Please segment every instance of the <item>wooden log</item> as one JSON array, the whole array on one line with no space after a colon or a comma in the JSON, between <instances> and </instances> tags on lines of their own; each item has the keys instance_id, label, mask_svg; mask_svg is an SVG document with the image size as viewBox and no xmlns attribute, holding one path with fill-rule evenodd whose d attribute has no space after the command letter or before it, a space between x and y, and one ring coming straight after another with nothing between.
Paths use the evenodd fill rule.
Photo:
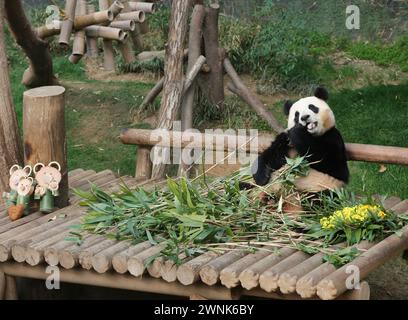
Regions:
<instances>
[{"instance_id":1,"label":"wooden log","mask_svg":"<svg viewBox=\"0 0 408 320\"><path fill-rule=\"evenodd\" d=\"M128 262L129 258L134 256L152 247L152 244L148 241L137 244L121 252L114 255L112 259L112 264L113 268L117 273L122 274L126 273L128 269Z\"/></svg>"},{"instance_id":2,"label":"wooden log","mask_svg":"<svg viewBox=\"0 0 408 320\"><path fill-rule=\"evenodd\" d=\"M160 93L163 89L164 83L164 76L160 81L156 83L156 84L151 91L147 94L139 108L141 110L145 109L147 106L151 104Z\"/></svg>"},{"instance_id":3,"label":"wooden log","mask_svg":"<svg viewBox=\"0 0 408 320\"><path fill-rule=\"evenodd\" d=\"M80 168L78 168L73 170L72 170L68 172L68 176L70 183L71 181L71 179L77 176L78 176L84 172L85 172L84 169Z\"/></svg>"},{"instance_id":4,"label":"wooden log","mask_svg":"<svg viewBox=\"0 0 408 320\"><path fill-rule=\"evenodd\" d=\"M345 287L347 283L346 279L351 276L346 271L348 267L353 266L358 268L360 273L360 279L364 279L369 273L408 248L408 228L407 226L402 229L401 237L396 235L392 235L377 244L352 261L352 262L340 268L319 282L317 286L317 295L324 300L330 300L339 296L349 288Z\"/></svg>"},{"instance_id":5,"label":"wooden log","mask_svg":"<svg viewBox=\"0 0 408 320\"><path fill-rule=\"evenodd\" d=\"M200 277L202 282L210 286L212 286L218 283L221 271L228 266L232 264L242 258L247 254L243 251L235 250L222 255L211 261L202 267L200 271Z\"/></svg>"},{"instance_id":6,"label":"wooden log","mask_svg":"<svg viewBox=\"0 0 408 320\"><path fill-rule=\"evenodd\" d=\"M26 262L31 265L34 266L39 264L45 261L45 250L50 246L68 237L71 231L69 229L62 232L42 241L35 244L30 244L28 248L26 248Z\"/></svg>"},{"instance_id":7,"label":"wooden log","mask_svg":"<svg viewBox=\"0 0 408 320\"><path fill-rule=\"evenodd\" d=\"M123 30L116 28L100 26L90 26L85 28L86 35L89 37L102 37L103 39L110 40L124 41L126 39L127 35Z\"/></svg>"},{"instance_id":8,"label":"wooden log","mask_svg":"<svg viewBox=\"0 0 408 320\"><path fill-rule=\"evenodd\" d=\"M164 258L162 257L158 257L151 263L147 266L147 271L150 276L154 278L160 278L161 276L161 269L164 262Z\"/></svg>"},{"instance_id":9,"label":"wooden log","mask_svg":"<svg viewBox=\"0 0 408 320\"><path fill-rule=\"evenodd\" d=\"M206 58L203 56L199 56L199 57L188 72L184 81L183 95L185 95L189 90L206 61Z\"/></svg>"},{"instance_id":10,"label":"wooden log","mask_svg":"<svg viewBox=\"0 0 408 320\"><path fill-rule=\"evenodd\" d=\"M190 26L189 37L189 41L188 48L189 46L187 72L191 71L201 54L202 32L202 27L205 15L205 7L202 5L195 5L193 11ZM193 122L193 106L196 87L194 84L185 94L182 105L181 110L181 115L182 129L183 131L187 129L192 128Z\"/></svg>"},{"instance_id":11,"label":"wooden log","mask_svg":"<svg viewBox=\"0 0 408 320\"><path fill-rule=\"evenodd\" d=\"M0 243L0 262L4 262L11 258L11 247L15 244L18 239L20 239L26 235L32 235L38 232L42 232L48 229L50 222L57 224L63 223L66 218L62 216L71 208L67 207L51 214L44 216L43 214L38 216L34 219L30 220L30 223L22 223L17 226L13 226L5 232L1 234ZM54 221L49 221L51 217L52 218L59 214L61 214L61 218L59 218ZM36 214L32 214L25 218L27 218Z\"/></svg>"},{"instance_id":12,"label":"wooden log","mask_svg":"<svg viewBox=\"0 0 408 320\"><path fill-rule=\"evenodd\" d=\"M293 293L296 291L296 287L298 280L306 274L317 268L325 262L323 261L325 254L323 253L318 253L300 263L292 268L289 269L281 274L278 281L278 285L281 293L286 294ZM347 245L343 243L343 244L332 248L338 250Z\"/></svg>"},{"instance_id":13,"label":"wooden log","mask_svg":"<svg viewBox=\"0 0 408 320\"><path fill-rule=\"evenodd\" d=\"M17 300L18 298L17 288L16 283L15 277L8 275L6 275L5 278L6 287L5 288L5 300Z\"/></svg>"},{"instance_id":14,"label":"wooden log","mask_svg":"<svg viewBox=\"0 0 408 320\"><path fill-rule=\"evenodd\" d=\"M264 291L269 292L276 291L278 288L278 281L281 274L288 269L304 261L310 257L310 256L304 253L305 252L298 251L265 271L260 275L259 282L260 286Z\"/></svg>"},{"instance_id":15,"label":"wooden log","mask_svg":"<svg viewBox=\"0 0 408 320\"><path fill-rule=\"evenodd\" d=\"M111 71L115 70L115 64L114 51L112 41L108 39L104 39L103 42L104 63L104 69L107 71ZM109 0L99 0L99 9L102 10L107 10L109 7Z\"/></svg>"},{"instance_id":16,"label":"wooden log","mask_svg":"<svg viewBox=\"0 0 408 320\"><path fill-rule=\"evenodd\" d=\"M112 268L112 260L114 255L120 252L123 252L123 250L127 250L131 245L130 243L126 242L118 242L112 246L105 249L99 252L95 255L92 258L92 266L94 270L101 274L106 272Z\"/></svg>"},{"instance_id":17,"label":"wooden log","mask_svg":"<svg viewBox=\"0 0 408 320\"><path fill-rule=\"evenodd\" d=\"M222 106L224 102L224 85L223 62L226 52L219 47L219 29L218 25L220 5L213 3L206 8L206 13L204 21L204 30L203 32L204 38L205 56L212 71L204 76L206 84L206 92L210 102L214 105Z\"/></svg>"},{"instance_id":18,"label":"wooden log","mask_svg":"<svg viewBox=\"0 0 408 320\"><path fill-rule=\"evenodd\" d=\"M122 20L132 20L136 22L140 23L144 22L146 17L144 12L142 11L130 11L132 12L127 12L117 15L115 20L119 21Z\"/></svg>"},{"instance_id":19,"label":"wooden log","mask_svg":"<svg viewBox=\"0 0 408 320\"><path fill-rule=\"evenodd\" d=\"M139 179L150 179L152 170L152 163L150 157L151 151L151 147L138 146L136 166L136 172L135 177Z\"/></svg>"},{"instance_id":20,"label":"wooden log","mask_svg":"<svg viewBox=\"0 0 408 320\"><path fill-rule=\"evenodd\" d=\"M110 27L117 28L121 29L125 31L134 31L136 27L136 25L135 21L131 20L125 20L121 21L113 21L110 25Z\"/></svg>"},{"instance_id":21,"label":"wooden log","mask_svg":"<svg viewBox=\"0 0 408 320\"><path fill-rule=\"evenodd\" d=\"M15 244L11 247L11 251L13 259L18 262L23 262L25 261L31 265L32 261L28 258L27 251L28 246L33 243L37 241L42 241L57 234L61 233L66 230L72 225L79 222L78 217L83 215L83 211L78 208L74 208L75 212L70 212L66 219L62 220L56 220L56 223L49 223L47 230L38 234L33 232L29 232L25 233L23 237L15 238Z\"/></svg>"},{"instance_id":22,"label":"wooden log","mask_svg":"<svg viewBox=\"0 0 408 320\"><path fill-rule=\"evenodd\" d=\"M142 11L146 13L153 13L155 12L157 8L155 3L143 2L135 2L131 1L127 3L129 3L129 6L132 11Z\"/></svg>"},{"instance_id":23,"label":"wooden log","mask_svg":"<svg viewBox=\"0 0 408 320\"><path fill-rule=\"evenodd\" d=\"M71 242L65 240L65 239L57 242L45 248L44 253L44 259L47 264L51 266L57 266L59 263L59 252L67 249L68 250L79 247L78 245ZM101 240L101 239L90 235L86 235L83 239L83 243L82 243L81 247L85 247L92 239L96 242Z\"/></svg>"},{"instance_id":24,"label":"wooden log","mask_svg":"<svg viewBox=\"0 0 408 320\"><path fill-rule=\"evenodd\" d=\"M95 286L145 292L149 292L161 294L190 297L191 295L196 294L203 296L209 299L220 300L239 299L239 292L229 290L220 286L209 287L201 284L197 284L190 286L184 286L176 282L172 283L166 283L159 279L154 279L147 277L135 278L129 275L120 275L109 273L101 275L93 271L80 270L76 269L74 270L60 270L60 282L72 283ZM12 275L18 277L27 277L37 279L47 279L49 276L43 266L29 267L23 264L13 263L7 263L2 265L3 268L8 275Z\"/></svg>"},{"instance_id":25,"label":"wooden log","mask_svg":"<svg viewBox=\"0 0 408 320\"><path fill-rule=\"evenodd\" d=\"M173 260L167 259L162 262L160 268L160 274L161 278L167 282L173 282L177 280L177 273L178 265ZM179 254L178 259L184 263L188 262L193 258L191 257L187 258L185 254Z\"/></svg>"},{"instance_id":26,"label":"wooden log","mask_svg":"<svg viewBox=\"0 0 408 320\"><path fill-rule=\"evenodd\" d=\"M75 12L77 4L77 0L66 0L65 11L64 9L65 15L65 20L62 22L61 27L59 39L59 44L62 45L68 46L69 45L71 33L73 29L75 16Z\"/></svg>"},{"instance_id":27,"label":"wooden log","mask_svg":"<svg viewBox=\"0 0 408 320\"><path fill-rule=\"evenodd\" d=\"M259 250L257 253L249 254L237 261L232 264L233 265L228 266L221 271L220 276L221 283L228 288L235 288L239 283L239 277L242 271L243 271L250 266L269 255L271 253L266 250Z\"/></svg>"},{"instance_id":28,"label":"wooden log","mask_svg":"<svg viewBox=\"0 0 408 320\"><path fill-rule=\"evenodd\" d=\"M392 207L391 211L392 210L395 214L402 214L408 212L408 199L406 200L405 200Z\"/></svg>"},{"instance_id":29,"label":"wooden log","mask_svg":"<svg viewBox=\"0 0 408 320\"><path fill-rule=\"evenodd\" d=\"M240 274L239 279L243 288L250 290L257 287L259 284L259 279L262 273L268 269L282 261L297 251L290 248L283 248L279 252L270 254L263 259L259 261L251 266L247 268Z\"/></svg>"},{"instance_id":30,"label":"wooden log","mask_svg":"<svg viewBox=\"0 0 408 320\"><path fill-rule=\"evenodd\" d=\"M60 208L65 207L68 203L68 187L67 164L66 136L65 127L65 88L58 86L48 86L32 89L24 92L23 105L24 105L23 114L24 149L25 163L32 166L40 162L48 164L53 161L57 161L61 167L62 180L59 185L59 195L55 200L55 205Z\"/></svg>"},{"instance_id":31,"label":"wooden log","mask_svg":"<svg viewBox=\"0 0 408 320\"><path fill-rule=\"evenodd\" d=\"M225 57L224 62L224 67L227 73L231 79L233 84L229 83L228 85L228 89L239 96L258 113L259 116L267 122L276 133L284 132L284 129L275 118L272 113L267 110L263 104L245 85L242 81L232 65L229 59Z\"/></svg>"},{"instance_id":32,"label":"wooden log","mask_svg":"<svg viewBox=\"0 0 408 320\"><path fill-rule=\"evenodd\" d=\"M117 244L117 240L115 240L106 239L101 242L90 247L88 249L81 252L80 253L78 257L78 261L82 268L87 270L91 270L93 266L92 264L93 262L93 257L97 254Z\"/></svg>"},{"instance_id":33,"label":"wooden log","mask_svg":"<svg viewBox=\"0 0 408 320\"><path fill-rule=\"evenodd\" d=\"M166 50L165 72L165 76L163 96L159 115L158 128L170 130L172 126L181 105L183 89L183 70L184 48L184 42L187 31L188 18L190 5L189 0L180 0L172 3L169 31L169 39ZM165 164L160 163L153 166L152 173L152 178L159 178L163 177L165 170ZM159 152L161 148L154 150Z\"/></svg>"},{"instance_id":34,"label":"wooden log","mask_svg":"<svg viewBox=\"0 0 408 320\"><path fill-rule=\"evenodd\" d=\"M106 238L102 236L91 237L87 242L80 246L74 245L58 252L58 257L59 263L63 268L67 269L71 269L79 265L80 265L80 254L87 255L90 249L100 245L105 245ZM91 269L92 265L91 265L87 270Z\"/></svg>"},{"instance_id":35,"label":"wooden log","mask_svg":"<svg viewBox=\"0 0 408 320\"><path fill-rule=\"evenodd\" d=\"M159 51L144 51L138 54L136 58L137 58L138 61L144 61L142 62L149 61L155 59L165 60L165 50L161 50Z\"/></svg>"},{"instance_id":36,"label":"wooden log","mask_svg":"<svg viewBox=\"0 0 408 320\"><path fill-rule=\"evenodd\" d=\"M92 37L86 37L87 56L92 59L94 59L98 57L98 43L96 38ZM96 10L95 11L95 6L91 4L90 4L88 5L87 6L87 13L90 14L94 14Z\"/></svg>"},{"instance_id":37,"label":"wooden log","mask_svg":"<svg viewBox=\"0 0 408 320\"><path fill-rule=\"evenodd\" d=\"M190 133L184 136L181 132L169 131L169 139L164 140L159 138L153 139L151 135L152 130L140 129L125 129L120 136L121 141L125 144L158 146L167 147L172 146L175 140L181 143L181 147L208 148L206 149L221 151L233 151L234 149L229 148L227 143L231 136L225 135L211 135L196 133ZM349 154L348 161L358 161L395 164L408 165L408 148L393 147L383 146L346 143L346 150ZM269 136L257 136L258 146L257 152L261 153L268 148L273 140L273 136ZM251 152L251 147L249 144L242 147L246 152ZM217 142L222 140L223 143ZM356 151L358 149L361 151Z\"/></svg>"},{"instance_id":38,"label":"wooden log","mask_svg":"<svg viewBox=\"0 0 408 320\"><path fill-rule=\"evenodd\" d=\"M178 281L184 285L190 285L198 281L200 269L206 264L217 257L218 254L210 251L195 258L185 263L178 267L177 272L177 277Z\"/></svg>"},{"instance_id":39,"label":"wooden log","mask_svg":"<svg viewBox=\"0 0 408 320\"><path fill-rule=\"evenodd\" d=\"M128 270L133 276L137 277L142 276L146 269L146 262L151 258L156 255L160 254L160 253L165 247L165 245L161 245L159 244L141 252L133 256L128 259Z\"/></svg>"}]
</instances>

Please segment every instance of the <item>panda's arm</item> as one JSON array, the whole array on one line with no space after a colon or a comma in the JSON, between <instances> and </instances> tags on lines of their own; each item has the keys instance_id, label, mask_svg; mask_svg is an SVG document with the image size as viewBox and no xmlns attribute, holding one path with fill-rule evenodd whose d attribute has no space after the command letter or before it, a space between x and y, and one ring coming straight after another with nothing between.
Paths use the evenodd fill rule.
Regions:
<instances>
[{"instance_id":1,"label":"panda's arm","mask_svg":"<svg viewBox=\"0 0 408 320\"><path fill-rule=\"evenodd\" d=\"M324 150L320 150L321 149L316 138L309 134L306 127L301 125L297 125L289 130L288 135L291 143L294 147L300 156L308 156L308 161L313 162L320 161L322 156L322 151L324 152Z\"/></svg>"},{"instance_id":2,"label":"panda's arm","mask_svg":"<svg viewBox=\"0 0 408 320\"><path fill-rule=\"evenodd\" d=\"M289 145L289 138L287 132L282 132L284 133L279 134L269 147L259 156L252 167L253 177L256 183L261 186L266 185L269 181L271 177L272 172L281 168L286 162L286 157L288 154L290 148Z\"/></svg>"}]
</instances>

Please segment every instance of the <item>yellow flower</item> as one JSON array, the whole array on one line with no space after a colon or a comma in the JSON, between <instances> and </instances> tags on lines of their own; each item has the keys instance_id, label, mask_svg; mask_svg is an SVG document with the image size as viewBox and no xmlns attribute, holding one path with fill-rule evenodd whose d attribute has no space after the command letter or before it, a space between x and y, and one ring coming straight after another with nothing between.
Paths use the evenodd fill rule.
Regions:
<instances>
[{"instance_id":1,"label":"yellow flower","mask_svg":"<svg viewBox=\"0 0 408 320\"><path fill-rule=\"evenodd\" d=\"M333 213L331 216L322 218L320 221L321 227L324 229L334 229L336 225L336 222L340 223L353 224L360 224L366 221L370 218L370 213L373 214L382 219L386 217L386 213L378 206L365 204L367 205L359 205L352 207L346 207Z\"/></svg>"}]
</instances>

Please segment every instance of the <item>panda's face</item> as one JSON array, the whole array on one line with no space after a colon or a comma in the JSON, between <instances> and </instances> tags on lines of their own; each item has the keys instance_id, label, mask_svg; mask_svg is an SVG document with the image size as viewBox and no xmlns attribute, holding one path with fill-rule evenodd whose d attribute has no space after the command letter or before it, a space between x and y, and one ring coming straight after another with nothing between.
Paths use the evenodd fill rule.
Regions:
<instances>
[{"instance_id":1,"label":"panda's face","mask_svg":"<svg viewBox=\"0 0 408 320\"><path fill-rule=\"evenodd\" d=\"M300 125L306 127L307 131L311 134L315 136L320 136L335 126L335 120L333 112L325 101L314 96L301 99L295 103L290 107L288 121L288 130L296 125Z\"/></svg>"}]
</instances>

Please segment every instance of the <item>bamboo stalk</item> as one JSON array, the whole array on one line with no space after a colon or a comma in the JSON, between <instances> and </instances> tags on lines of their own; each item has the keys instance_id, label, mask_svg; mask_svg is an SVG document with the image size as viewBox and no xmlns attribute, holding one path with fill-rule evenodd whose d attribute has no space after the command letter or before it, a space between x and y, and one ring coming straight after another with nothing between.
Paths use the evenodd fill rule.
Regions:
<instances>
[{"instance_id":1,"label":"bamboo stalk","mask_svg":"<svg viewBox=\"0 0 408 320\"><path fill-rule=\"evenodd\" d=\"M105 39L103 41L104 65L104 69L108 71L111 71L115 70L115 62L113 45L111 40ZM109 8L109 4L110 6L109 0L99 0L99 7L101 10L105 10Z\"/></svg>"},{"instance_id":2,"label":"bamboo stalk","mask_svg":"<svg viewBox=\"0 0 408 320\"><path fill-rule=\"evenodd\" d=\"M268 269L277 264L285 259L289 256L296 252L296 250L288 248L284 248L277 253L273 253L267 256L253 265L247 268L241 273L239 277L242 287L248 290L255 288L259 285L259 281L260 275Z\"/></svg>"},{"instance_id":3,"label":"bamboo stalk","mask_svg":"<svg viewBox=\"0 0 408 320\"><path fill-rule=\"evenodd\" d=\"M115 0L111 6L110 5L109 9L115 17L119 14L121 13L124 8L124 6L121 1Z\"/></svg>"},{"instance_id":4,"label":"bamboo stalk","mask_svg":"<svg viewBox=\"0 0 408 320\"><path fill-rule=\"evenodd\" d=\"M219 257L211 261L202 267L200 271L200 277L203 283L208 284L206 285L212 286L218 283L221 271L228 266L232 264L242 258L247 254L243 251L235 250L222 255Z\"/></svg>"},{"instance_id":5,"label":"bamboo stalk","mask_svg":"<svg viewBox=\"0 0 408 320\"><path fill-rule=\"evenodd\" d=\"M85 28L86 35L90 37L101 37L105 39L106 40L112 40L123 41L126 39L127 35L123 30L116 28L100 26L90 26Z\"/></svg>"},{"instance_id":6,"label":"bamboo stalk","mask_svg":"<svg viewBox=\"0 0 408 320\"><path fill-rule=\"evenodd\" d=\"M119 21L113 21L110 25L110 27L117 28L121 29L125 31L134 31L136 27L136 25L135 21L131 20L123 20Z\"/></svg>"},{"instance_id":7,"label":"bamboo stalk","mask_svg":"<svg viewBox=\"0 0 408 320\"><path fill-rule=\"evenodd\" d=\"M177 272L177 277L178 281L184 285L190 285L196 282L199 278L199 272L202 266L203 266L218 256L218 254L210 251L195 258L189 261L178 267Z\"/></svg>"},{"instance_id":8,"label":"bamboo stalk","mask_svg":"<svg viewBox=\"0 0 408 320\"><path fill-rule=\"evenodd\" d=\"M241 272L258 261L266 257L271 252L264 250L259 250L257 253L249 254L232 264L232 265L228 266L221 271L220 276L221 283L228 288L233 288L239 285L239 277Z\"/></svg>"},{"instance_id":9,"label":"bamboo stalk","mask_svg":"<svg viewBox=\"0 0 408 320\"><path fill-rule=\"evenodd\" d=\"M129 12L121 13L116 16L116 20L120 21L121 20L132 20L136 22L141 23L145 21L145 13L142 11L133 11Z\"/></svg>"},{"instance_id":10,"label":"bamboo stalk","mask_svg":"<svg viewBox=\"0 0 408 320\"><path fill-rule=\"evenodd\" d=\"M59 40L59 44L62 45L69 45L71 33L73 29L74 23L76 6L77 4L77 0L66 0L65 11L65 13L66 19L62 22L61 27Z\"/></svg>"},{"instance_id":11,"label":"bamboo stalk","mask_svg":"<svg viewBox=\"0 0 408 320\"><path fill-rule=\"evenodd\" d=\"M142 11L146 13L153 13L155 12L157 8L155 3L143 2L135 2L132 1L128 2L129 6L132 11Z\"/></svg>"},{"instance_id":12,"label":"bamboo stalk","mask_svg":"<svg viewBox=\"0 0 408 320\"><path fill-rule=\"evenodd\" d=\"M278 282L280 275L288 269L304 261L310 257L305 252L298 251L283 260L277 264L268 269L262 273L259 279L260 287L267 292L277 291L278 287Z\"/></svg>"},{"instance_id":13,"label":"bamboo stalk","mask_svg":"<svg viewBox=\"0 0 408 320\"><path fill-rule=\"evenodd\" d=\"M90 37L86 37L87 55L89 58L93 59L98 57L98 43L96 38ZM87 4L87 12L88 14L92 14L95 13L96 10L94 5L89 4L88 6Z\"/></svg>"},{"instance_id":14,"label":"bamboo stalk","mask_svg":"<svg viewBox=\"0 0 408 320\"><path fill-rule=\"evenodd\" d=\"M74 35L73 48L72 55L69 60L70 60L70 62L75 64L79 62L79 61L85 53L86 36L84 30L77 30ZM77 2L76 13L77 16L81 16L86 15L87 9L85 0L79 0L79 2Z\"/></svg>"}]
</instances>

